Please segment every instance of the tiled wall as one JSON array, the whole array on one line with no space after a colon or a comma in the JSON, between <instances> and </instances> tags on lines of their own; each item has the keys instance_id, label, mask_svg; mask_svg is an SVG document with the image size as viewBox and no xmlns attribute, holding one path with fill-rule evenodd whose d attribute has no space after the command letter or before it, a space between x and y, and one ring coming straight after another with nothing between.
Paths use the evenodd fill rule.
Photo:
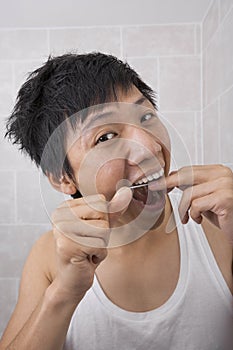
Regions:
<instances>
[{"instance_id":1,"label":"tiled wall","mask_svg":"<svg viewBox=\"0 0 233 350\"><path fill-rule=\"evenodd\" d=\"M202 25L203 33L202 47L203 53L203 119L204 163L223 163L228 164L233 170L233 119L232 115L233 101L233 0L214 0L211 5Z\"/></svg>"},{"instance_id":2,"label":"tiled wall","mask_svg":"<svg viewBox=\"0 0 233 350\"><path fill-rule=\"evenodd\" d=\"M49 213L64 198L50 189L46 182L42 180L36 168L12 146L3 139L4 129L4 119L12 108L17 89L25 79L26 73L39 66L51 54L61 54L67 51L82 52L97 50L113 54L128 61L158 93L160 108L166 118L165 122L171 134L174 150L173 163L174 167L192 163L202 163L203 152L207 161L220 160L231 164L227 136L232 146L229 130L232 119L229 115L233 98L233 91L229 79L233 71L227 60L230 53L226 40L230 40L229 29L232 35L233 12L229 12L230 1L221 1L221 8L212 7L203 24L203 41L201 35L202 23L173 24L146 26L85 27L54 29L28 29L0 30L0 161L0 312L0 334L4 328L16 301L19 280L23 264L32 244L49 226L49 220L41 198L41 190ZM218 66L221 52L219 50L212 56L214 48L222 45L224 53L225 64L224 79L221 80L221 87L217 85L218 80L213 73ZM203 116L204 124L205 148L203 148L202 109L202 99L205 107ZM202 74L204 79L204 100L202 96ZM202 42L203 46L204 67L202 71ZM227 47L220 43L226 31L224 42ZM213 132L216 137L216 144L213 145ZM211 147L208 146L208 137L211 137ZM214 153L210 151L216 148L216 159ZM224 142L220 146L220 137Z\"/></svg>"}]
</instances>

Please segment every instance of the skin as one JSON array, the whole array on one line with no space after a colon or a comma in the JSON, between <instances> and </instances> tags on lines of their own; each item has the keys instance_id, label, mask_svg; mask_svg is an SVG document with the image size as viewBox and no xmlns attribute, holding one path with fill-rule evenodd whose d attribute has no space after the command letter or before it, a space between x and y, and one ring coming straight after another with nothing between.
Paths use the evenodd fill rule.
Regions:
<instances>
[{"instance_id":1,"label":"skin","mask_svg":"<svg viewBox=\"0 0 233 350\"><path fill-rule=\"evenodd\" d=\"M132 243L109 249L106 248L109 240L109 228L115 225L129 223L140 210L132 201L132 191L125 187L116 193L116 184L120 178L136 179L140 172L138 164L143 163L145 168L151 169L151 159L142 154L135 153L131 149L133 161L129 162L125 159L112 160L108 165L101 167L101 171L96 175L97 193L88 197L88 204L85 198L67 201L57 208L53 214L54 229L42 236L32 249L24 268L21 282L19 299L16 308L0 343L0 349L62 349L66 334L73 312L93 282L94 272L106 294L117 305L127 310L137 312L150 310L163 304L172 294L178 281L180 261L179 243L175 227L169 235L165 234L168 220L172 214L172 208L168 196L163 211L152 229ZM168 140L163 142L151 136L142 129L130 126L124 129L124 136L134 140L136 136L145 147L149 148L165 171L166 181L157 181L157 190L166 187L168 191L177 186L184 192L178 209L185 224L191 218L202 225L216 260L229 288L233 291L232 271L233 209L233 175L230 169L220 165L185 167L169 175L170 157L167 146ZM69 150L68 156L74 172L74 181L64 175L59 182L49 175L50 182L57 189L67 194L73 194L80 185L79 172L82 161L90 150L86 141L82 140ZM127 95L119 94L119 101L133 103L142 97L140 92L134 87ZM79 237L79 244L66 236L70 233ZM147 100L142 103L152 108Z\"/></svg>"}]
</instances>

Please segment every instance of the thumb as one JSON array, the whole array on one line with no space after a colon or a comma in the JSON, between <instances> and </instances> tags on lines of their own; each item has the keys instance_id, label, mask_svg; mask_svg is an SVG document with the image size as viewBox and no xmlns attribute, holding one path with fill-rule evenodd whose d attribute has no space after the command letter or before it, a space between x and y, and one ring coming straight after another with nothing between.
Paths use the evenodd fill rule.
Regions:
<instances>
[{"instance_id":1,"label":"thumb","mask_svg":"<svg viewBox=\"0 0 233 350\"><path fill-rule=\"evenodd\" d=\"M108 209L109 214L115 214L113 213L123 214L127 209L132 199L133 193L132 195L132 190L128 187L121 187L115 194L109 204Z\"/></svg>"}]
</instances>

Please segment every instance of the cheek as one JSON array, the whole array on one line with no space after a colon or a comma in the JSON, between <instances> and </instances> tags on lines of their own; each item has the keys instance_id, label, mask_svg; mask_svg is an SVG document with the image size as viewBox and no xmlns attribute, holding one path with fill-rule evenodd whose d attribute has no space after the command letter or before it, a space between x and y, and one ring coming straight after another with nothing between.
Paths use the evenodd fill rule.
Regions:
<instances>
[{"instance_id":1,"label":"cheek","mask_svg":"<svg viewBox=\"0 0 233 350\"><path fill-rule=\"evenodd\" d=\"M164 158L165 162L165 176L167 176L169 172L170 167L171 149L171 144L170 137L166 128L164 124L160 121L159 127L157 128L156 133L156 137L159 141L161 145Z\"/></svg>"},{"instance_id":2,"label":"cheek","mask_svg":"<svg viewBox=\"0 0 233 350\"><path fill-rule=\"evenodd\" d=\"M121 159L116 159L107 162L100 168L99 169L96 175L96 186L97 192L105 195L108 201L109 200L110 200L117 190L117 186L118 182L124 178L125 170L125 160Z\"/></svg>"}]
</instances>

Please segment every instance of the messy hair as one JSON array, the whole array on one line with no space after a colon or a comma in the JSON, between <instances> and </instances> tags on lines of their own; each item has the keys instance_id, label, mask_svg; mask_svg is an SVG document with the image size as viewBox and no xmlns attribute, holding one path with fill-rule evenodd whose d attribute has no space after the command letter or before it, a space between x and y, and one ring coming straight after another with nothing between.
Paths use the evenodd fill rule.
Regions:
<instances>
[{"instance_id":1,"label":"messy hair","mask_svg":"<svg viewBox=\"0 0 233 350\"><path fill-rule=\"evenodd\" d=\"M56 152L47 157L41 162L43 152L48 141L53 133L63 121L77 112L93 105L117 101L117 88L126 93L134 85L152 104L156 108L155 96L153 91L148 85L144 83L136 72L127 64L113 56L101 53L91 53L87 54L66 54L61 56L53 57L49 56L47 62L31 73L26 81L19 90L15 106L12 113L8 119L6 136L15 144L19 144L19 149L29 155L31 159L36 165L41 167L44 173L51 173L57 178L65 173L71 177L73 176L71 167L65 153L65 139L66 135L59 135L63 138L58 142Z\"/></svg>"}]
</instances>

